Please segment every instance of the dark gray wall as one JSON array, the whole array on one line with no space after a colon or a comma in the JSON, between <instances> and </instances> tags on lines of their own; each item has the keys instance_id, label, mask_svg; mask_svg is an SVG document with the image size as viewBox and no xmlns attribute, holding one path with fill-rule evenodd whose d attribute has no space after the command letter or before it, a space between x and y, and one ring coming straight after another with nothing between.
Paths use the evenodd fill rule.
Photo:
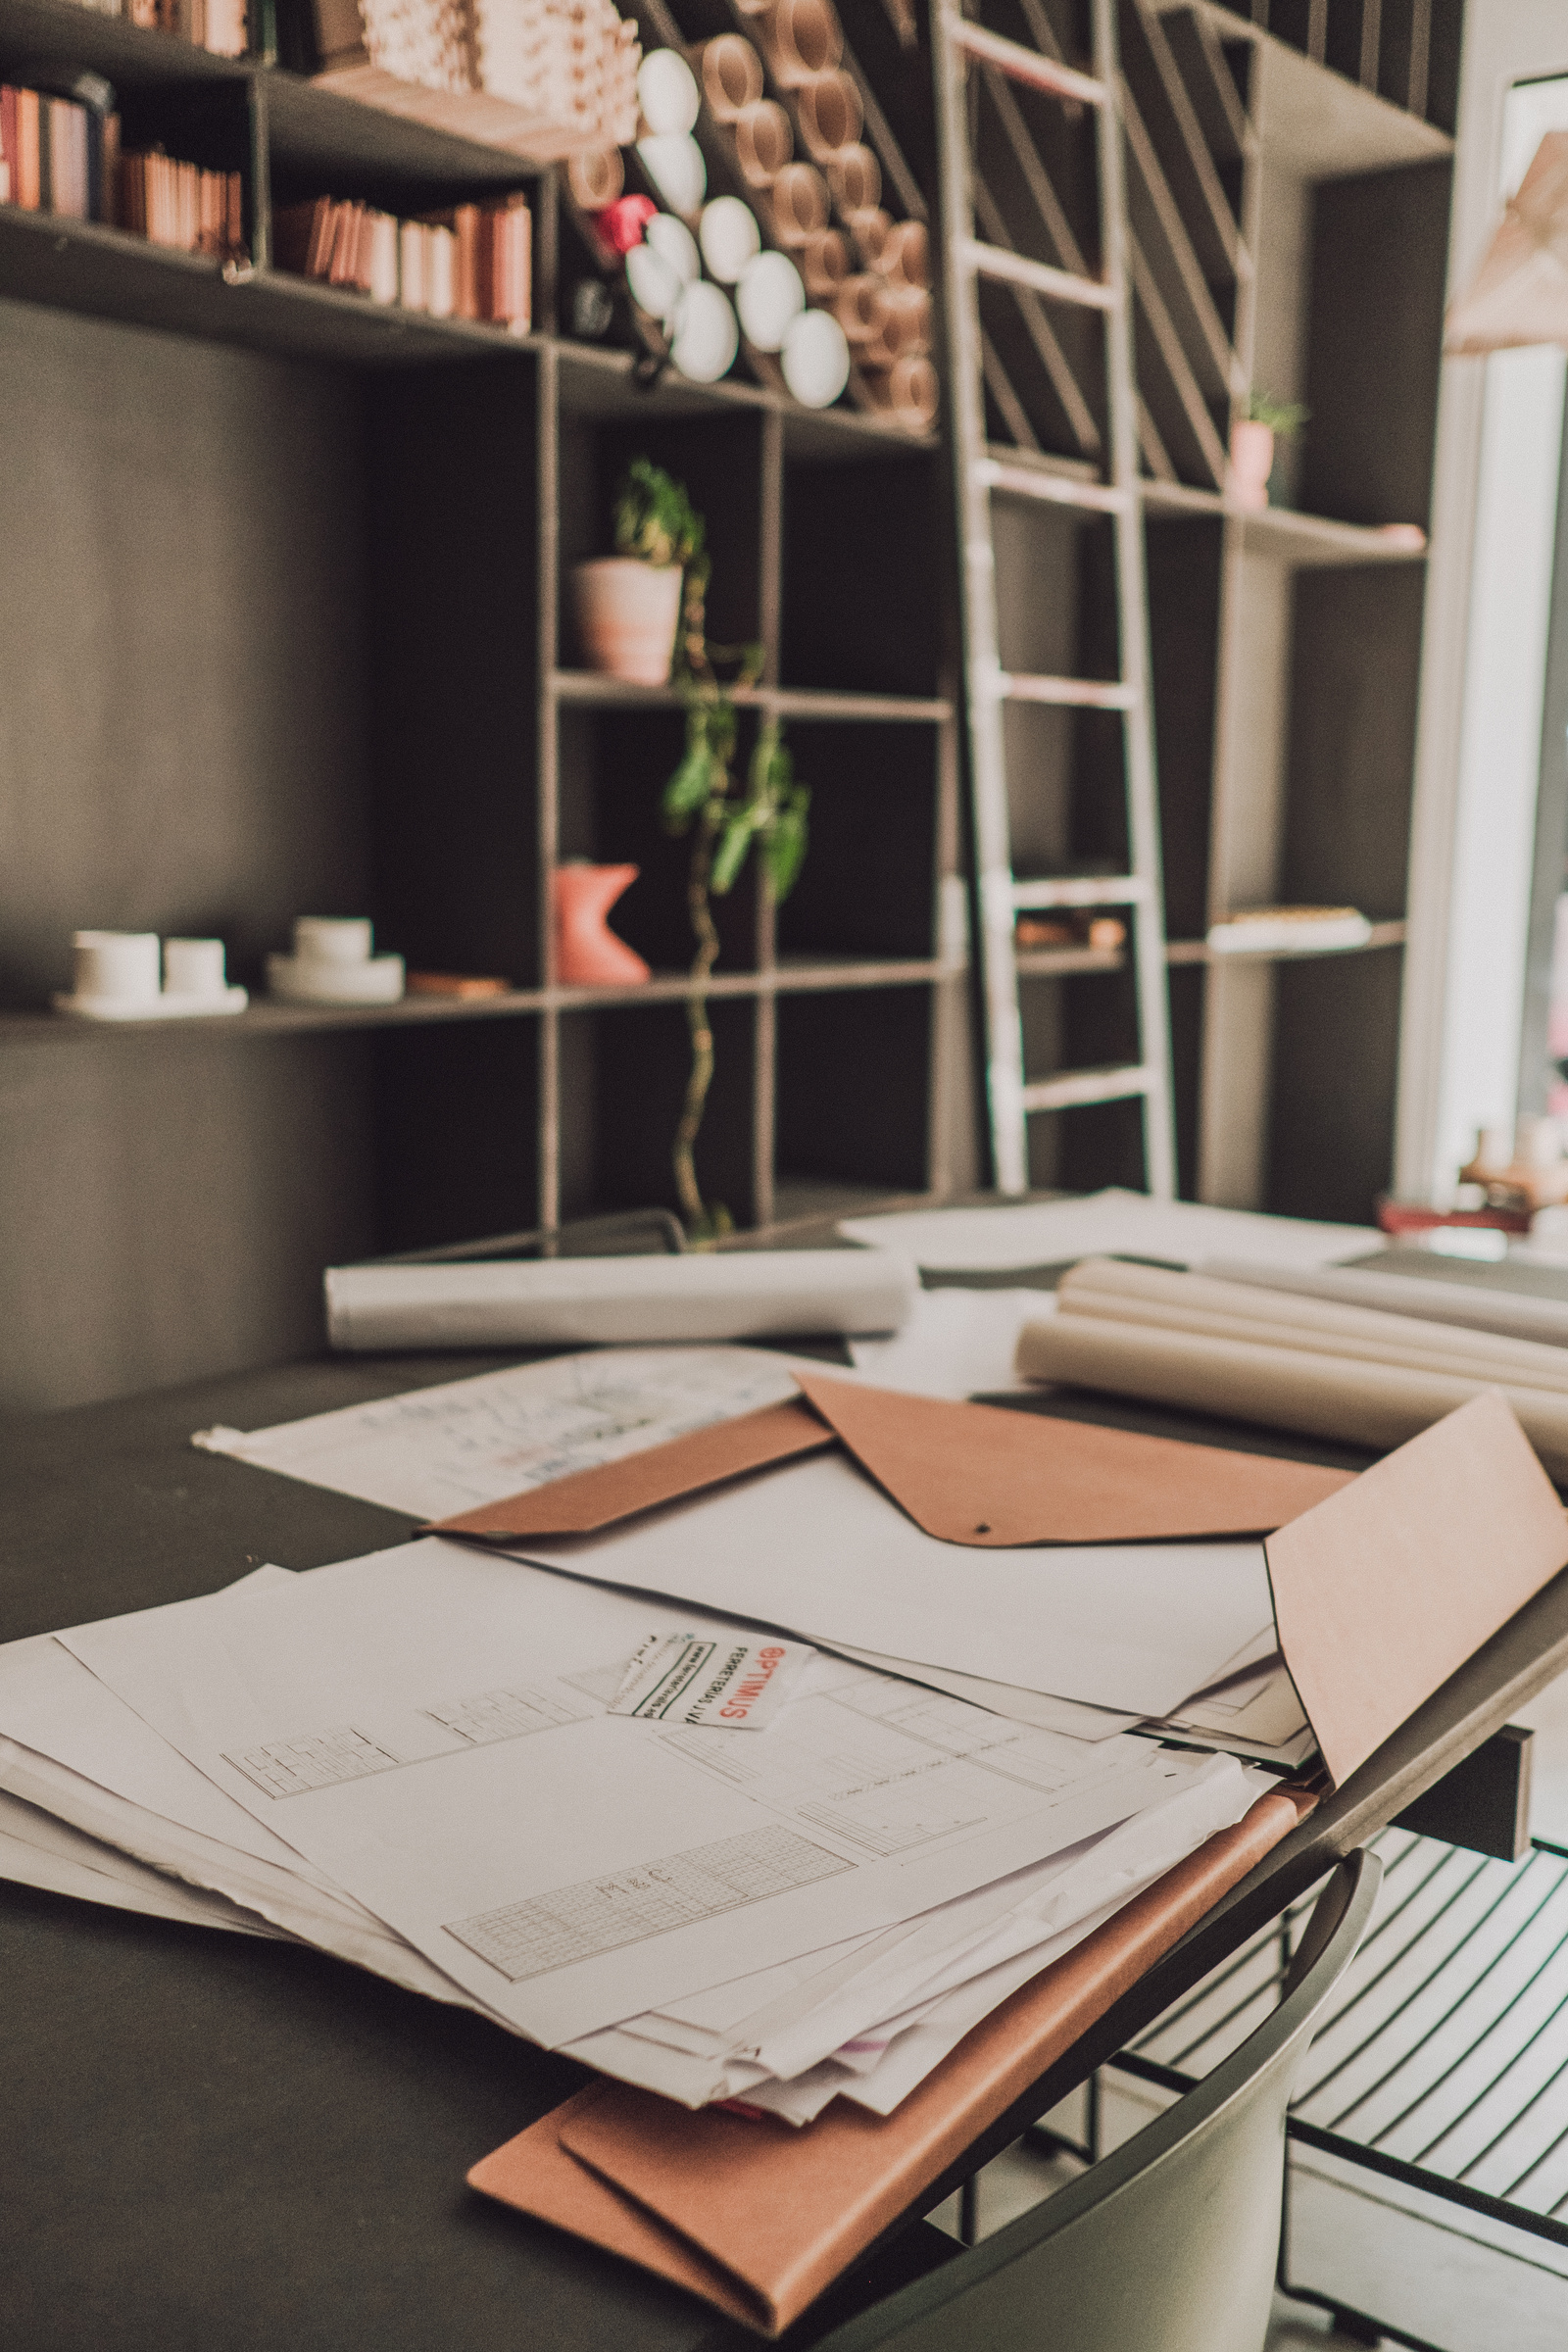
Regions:
<instances>
[{"instance_id":1,"label":"dark gray wall","mask_svg":"<svg viewBox=\"0 0 1568 2352\"><path fill-rule=\"evenodd\" d=\"M87 926L223 934L236 977L255 982L265 948L285 944L296 911L356 911L368 893L362 565L365 533L360 390L354 377L21 305L0 304L0 1002L35 1005L70 979L70 932ZM78 1402L296 1352L318 1341L319 1264L370 1245L369 1075L365 1047L346 1040L46 1034L0 1056L0 1409Z\"/></svg>"}]
</instances>

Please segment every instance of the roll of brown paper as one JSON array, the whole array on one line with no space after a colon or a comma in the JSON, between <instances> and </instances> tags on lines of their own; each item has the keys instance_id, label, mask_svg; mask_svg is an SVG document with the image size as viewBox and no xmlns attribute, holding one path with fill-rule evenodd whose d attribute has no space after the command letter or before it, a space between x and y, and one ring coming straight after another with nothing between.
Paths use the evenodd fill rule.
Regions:
<instances>
[{"instance_id":1,"label":"roll of brown paper","mask_svg":"<svg viewBox=\"0 0 1568 2352\"><path fill-rule=\"evenodd\" d=\"M836 12L828 0L775 0L765 19L764 38L775 76L784 87L796 87L836 66L843 51L843 37Z\"/></svg>"},{"instance_id":2,"label":"roll of brown paper","mask_svg":"<svg viewBox=\"0 0 1568 2352\"><path fill-rule=\"evenodd\" d=\"M740 170L750 186L767 189L790 164L793 148L793 134L788 116L776 102L761 99L741 109L732 125Z\"/></svg>"},{"instance_id":3,"label":"roll of brown paper","mask_svg":"<svg viewBox=\"0 0 1568 2352\"><path fill-rule=\"evenodd\" d=\"M1399 1446L1489 1387L1497 1389L1511 1406L1549 1474L1568 1478L1568 1397L1556 1393L1291 1348L1061 1313L1024 1327L1017 1349L1017 1368L1027 1378L1080 1386L1377 1448Z\"/></svg>"},{"instance_id":4,"label":"roll of brown paper","mask_svg":"<svg viewBox=\"0 0 1568 2352\"><path fill-rule=\"evenodd\" d=\"M865 370L862 380L874 406L907 431L924 433L930 429L938 414L941 388L935 368L925 355L913 355L897 361L888 370Z\"/></svg>"},{"instance_id":5,"label":"roll of brown paper","mask_svg":"<svg viewBox=\"0 0 1568 2352\"><path fill-rule=\"evenodd\" d=\"M887 212L879 207L851 213L847 217L848 223L867 268L880 270L881 255L895 224Z\"/></svg>"},{"instance_id":6,"label":"roll of brown paper","mask_svg":"<svg viewBox=\"0 0 1568 2352\"><path fill-rule=\"evenodd\" d=\"M602 210L616 200L624 187L624 175L620 151L614 147L583 151L570 159L567 166L568 188L573 201L583 211L593 213Z\"/></svg>"},{"instance_id":7,"label":"roll of brown paper","mask_svg":"<svg viewBox=\"0 0 1568 2352\"><path fill-rule=\"evenodd\" d=\"M722 34L705 44L701 52L701 79L710 109L718 121L732 123L747 107L757 104L763 96L764 78L761 59L752 44L736 33Z\"/></svg>"},{"instance_id":8,"label":"roll of brown paper","mask_svg":"<svg viewBox=\"0 0 1568 2352\"><path fill-rule=\"evenodd\" d=\"M916 220L904 220L892 224L877 255L877 267L892 287L926 290L930 283L930 248L929 231L924 223Z\"/></svg>"},{"instance_id":9,"label":"roll of brown paper","mask_svg":"<svg viewBox=\"0 0 1568 2352\"><path fill-rule=\"evenodd\" d=\"M849 251L844 237L835 229L823 229L806 236L795 255L808 295L818 301L825 301L829 307L850 271Z\"/></svg>"},{"instance_id":10,"label":"roll of brown paper","mask_svg":"<svg viewBox=\"0 0 1568 2352\"><path fill-rule=\"evenodd\" d=\"M796 88L796 101L801 136L809 154L819 163L825 163L858 143L863 122L863 111L858 86L843 71L827 71L802 81Z\"/></svg>"},{"instance_id":11,"label":"roll of brown paper","mask_svg":"<svg viewBox=\"0 0 1568 2352\"><path fill-rule=\"evenodd\" d=\"M785 247L797 246L827 225L830 206L827 187L820 174L809 165L790 162L777 172L770 190L775 239Z\"/></svg>"},{"instance_id":12,"label":"roll of brown paper","mask_svg":"<svg viewBox=\"0 0 1568 2352\"><path fill-rule=\"evenodd\" d=\"M863 144L855 144L844 148L827 161L824 168L836 201L846 216L874 209L881 203L881 168L874 152Z\"/></svg>"}]
</instances>

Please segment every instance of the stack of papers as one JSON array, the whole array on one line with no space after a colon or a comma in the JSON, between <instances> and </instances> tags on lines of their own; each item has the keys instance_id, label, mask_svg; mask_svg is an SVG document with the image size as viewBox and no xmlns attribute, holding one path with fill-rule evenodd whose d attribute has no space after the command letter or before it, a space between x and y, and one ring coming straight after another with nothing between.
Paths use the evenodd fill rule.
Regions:
<instances>
[{"instance_id":1,"label":"stack of papers","mask_svg":"<svg viewBox=\"0 0 1568 2352\"><path fill-rule=\"evenodd\" d=\"M1118 1735L1086 1740L1027 1725L848 1659L773 1642L753 1627L432 1538L301 1576L265 1568L223 1593L23 1642L0 1650L0 1767L7 1871L111 1901L245 1932L292 1936L691 2106L733 2097L802 2124L838 2094L887 2114L996 2003L1251 1803L1260 1783L1236 1760ZM760 1693L776 1669L780 1701L725 1720L726 1692Z\"/></svg>"}]
</instances>

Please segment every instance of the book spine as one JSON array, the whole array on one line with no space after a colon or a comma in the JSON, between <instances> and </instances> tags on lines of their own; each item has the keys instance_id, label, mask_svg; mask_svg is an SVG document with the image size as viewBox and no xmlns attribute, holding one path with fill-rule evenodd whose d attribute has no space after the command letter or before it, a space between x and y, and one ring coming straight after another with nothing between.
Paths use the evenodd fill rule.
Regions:
<instances>
[{"instance_id":1,"label":"book spine","mask_svg":"<svg viewBox=\"0 0 1568 2352\"><path fill-rule=\"evenodd\" d=\"M12 85L0 85L0 158L3 162L3 183L0 187L0 202L19 202L17 167L17 91Z\"/></svg>"}]
</instances>

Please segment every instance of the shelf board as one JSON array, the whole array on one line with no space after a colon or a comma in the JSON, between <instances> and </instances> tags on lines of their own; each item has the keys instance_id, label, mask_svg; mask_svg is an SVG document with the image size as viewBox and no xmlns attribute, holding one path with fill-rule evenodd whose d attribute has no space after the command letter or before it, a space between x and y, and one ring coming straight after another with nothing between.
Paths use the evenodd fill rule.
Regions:
<instances>
[{"instance_id":1,"label":"shelf board","mask_svg":"<svg viewBox=\"0 0 1568 2352\"><path fill-rule=\"evenodd\" d=\"M761 709L787 719L943 723L953 717L953 705L944 699L851 693L804 688L757 687L733 692L737 707ZM588 671L561 670L553 674L552 688L559 704L601 709L683 709L683 696L673 687L643 687Z\"/></svg>"},{"instance_id":2,"label":"shelf board","mask_svg":"<svg viewBox=\"0 0 1568 2352\"><path fill-rule=\"evenodd\" d=\"M260 998L239 1014L179 1020L94 1021L41 1009L0 1010L0 1046L156 1036L215 1042L504 1019L537 1014L683 1002L695 992L688 973L659 971L647 983L600 988L560 985L511 991L502 996L471 1001L411 996L385 1005L302 1004ZM705 994L715 1000L925 985L963 977L965 963L938 957L822 956L786 956L768 971L718 971L710 976Z\"/></svg>"},{"instance_id":3,"label":"shelf board","mask_svg":"<svg viewBox=\"0 0 1568 2352\"><path fill-rule=\"evenodd\" d=\"M863 457L895 459L937 450L939 443L934 435L918 435L844 405L821 411L808 410L769 388L731 376L710 385L695 384L666 369L650 385L634 377L635 356L629 351L561 339L557 343L561 406L570 414L593 420L616 421L627 417L696 416L736 409L778 413L784 420L785 456L808 463Z\"/></svg>"},{"instance_id":4,"label":"shelf board","mask_svg":"<svg viewBox=\"0 0 1568 2352\"><path fill-rule=\"evenodd\" d=\"M1229 523L1246 551L1271 558L1296 568L1377 564L1406 564L1425 561L1428 548L1398 544L1377 527L1350 523L1284 508L1242 509L1217 492L1151 479L1140 484L1146 514L1169 516L1209 516Z\"/></svg>"},{"instance_id":5,"label":"shelf board","mask_svg":"<svg viewBox=\"0 0 1568 2352\"><path fill-rule=\"evenodd\" d=\"M1015 969L1020 977L1057 977L1091 973L1113 973L1125 968L1128 956L1123 949L1103 950L1083 946L1060 947L1016 951L1014 958Z\"/></svg>"},{"instance_id":6,"label":"shelf board","mask_svg":"<svg viewBox=\"0 0 1568 2352\"><path fill-rule=\"evenodd\" d=\"M1404 944L1407 926L1402 919L1372 924L1370 937L1353 945L1272 948L1250 951L1213 950L1205 940L1179 940L1166 942L1166 960L1169 965L1206 965L1219 966L1240 963L1279 962L1371 953Z\"/></svg>"},{"instance_id":7,"label":"shelf board","mask_svg":"<svg viewBox=\"0 0 1568 2352\"><path fill-rule=\"evenodd\" d=\"M1152 0L1160 15L1191 8L1223 42L1249 41L1262 52L1263 114L1260 128L1269 162L1311 182L1451 156L1455 142L1445 132L1293 47L1215 0Z\"/></svg>"}]
</instances>

